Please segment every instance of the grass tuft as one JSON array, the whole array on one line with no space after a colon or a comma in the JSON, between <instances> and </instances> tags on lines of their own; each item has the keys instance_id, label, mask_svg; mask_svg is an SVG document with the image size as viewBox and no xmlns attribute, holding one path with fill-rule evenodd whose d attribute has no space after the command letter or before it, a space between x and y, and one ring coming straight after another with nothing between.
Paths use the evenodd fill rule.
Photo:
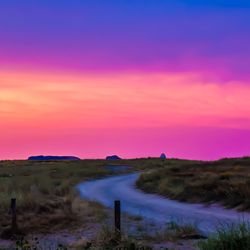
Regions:
<instances>
[{"instance_id":1,"label":"grass tuft","mask_svg":"<svg viewBox=\"0 0 250 250\"><path fill-rule=\"evenodd\" d=\"M217 234L216 234L210 237L206 240L198 243L200 244L198 244L200 250L249 250L250 248L250 224L245 222L243 222L239 224L233 224L219 228Z\"/></svg>"}]
</instances>

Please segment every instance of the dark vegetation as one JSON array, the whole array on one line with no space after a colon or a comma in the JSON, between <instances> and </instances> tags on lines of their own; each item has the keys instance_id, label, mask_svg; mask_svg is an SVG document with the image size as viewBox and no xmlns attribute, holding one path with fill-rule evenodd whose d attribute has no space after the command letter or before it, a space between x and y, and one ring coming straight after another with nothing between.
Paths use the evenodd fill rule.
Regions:
<instances>
[{"instance_id":1,"label":"dark vegetation","mask_svg":"<svg viewBox=\"0 0 250 250\"><path fill-rule=\"evenodd\" d=\"M58 160L80 160L80 158L73 156L49 156L40 155L36 156L31 156L27 159L30 160L42 161L47 160L51 161Z\"/></svg>"},{"instance_id":2,"label":"dark vegetation","mask_svg":"<svg viewBox=\"0 0 250 250\"><path fill-rule=\"evenodd\" d=\"M233 207L241 210L250 211L250 158L244 157L245 158L222 159L218 161L210 162L175 161L168 160L164 161L164 166L157 169L148 171L142 174L137 182L137 186L147 192L151 192L160 194L170 198L188 202L197 202L212 203L217 202L227 207Z\"/></svg>"}]
</instances>

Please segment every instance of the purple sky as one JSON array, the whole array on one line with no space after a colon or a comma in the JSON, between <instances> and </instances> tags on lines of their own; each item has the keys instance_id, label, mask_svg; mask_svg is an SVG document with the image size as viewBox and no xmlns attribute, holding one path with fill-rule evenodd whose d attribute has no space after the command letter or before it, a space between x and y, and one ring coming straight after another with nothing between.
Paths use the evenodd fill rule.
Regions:
<instances>
[{"instance_id":1,"label":"purple sky","mask_svg":"<svg viewBox=\"0 0 250 250\"><path fill-rule=\"evenodd\" d=\"M250 150L250 70L250 1L203 0L148 0L111 0L63 0L59 1L43 0L1 0L0 5L0 121L0 158L24 158L30 154L77 154L82 157L103 157L107 154L116 153L126 157L158 155L163 152L176 157L211 159L228 156L239 156L249 154Z\"/></svg>"}]
</instances>

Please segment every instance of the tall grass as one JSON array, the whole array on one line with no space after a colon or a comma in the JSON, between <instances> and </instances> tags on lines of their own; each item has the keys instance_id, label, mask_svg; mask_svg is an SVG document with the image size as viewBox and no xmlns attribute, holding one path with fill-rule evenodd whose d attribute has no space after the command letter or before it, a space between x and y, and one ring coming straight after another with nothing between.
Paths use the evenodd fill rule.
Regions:
<instances>
[{"instance_id":1,"label":"tall grass","mask_svg":"<svg viewBox=\"0 0 250 250\"><path fill-rule=\"evenodd\" d=\"M238 224L234 224L224 227L220 228L217 233L217 234L210 237L206 240L199 243L198 245L200 250L249 250L250 248L250 224L245 222Z\"/></svg>"},{"instance_id":2,"label":"tall grass","mask_svg":"<svg viewBox=\"0 0 250 250\"><path fill-rule=\"evenodd\" d=\"M174 164L166 162L166 165L160 169L148 172L142 174L137 182L137 186L147 192L151 192L158 193L165 196L182 201L195 202L203 202L208 203L215 202L219 202L225 206L230 207L236 207L240 210L250 210L250 158L226 159L213 162L178 162Z\"/></svg>"}]
</instances>

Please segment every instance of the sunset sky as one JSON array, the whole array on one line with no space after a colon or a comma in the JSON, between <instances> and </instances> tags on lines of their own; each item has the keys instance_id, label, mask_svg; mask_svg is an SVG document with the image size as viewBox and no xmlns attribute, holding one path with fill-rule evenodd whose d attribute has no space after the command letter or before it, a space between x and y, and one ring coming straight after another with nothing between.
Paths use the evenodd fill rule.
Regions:
<instances>
[{"instance_id":1,"label":"sunset sky","mask_svg":"<svg viewBox=\"0 0 250 250\"><path fill-rule=\"evenodd\" d=\"M219 158L250 155L250 1L246 0L103 0L62 0L58 1L44 0L0 0L0 159L23 159L31 155L43 154L62 155L74 155L83 158L102 158L112 153L125 158L136 157L159 156L164 151L167 156L194 159L215 159Z\"/></svg>"}]
</instances>

